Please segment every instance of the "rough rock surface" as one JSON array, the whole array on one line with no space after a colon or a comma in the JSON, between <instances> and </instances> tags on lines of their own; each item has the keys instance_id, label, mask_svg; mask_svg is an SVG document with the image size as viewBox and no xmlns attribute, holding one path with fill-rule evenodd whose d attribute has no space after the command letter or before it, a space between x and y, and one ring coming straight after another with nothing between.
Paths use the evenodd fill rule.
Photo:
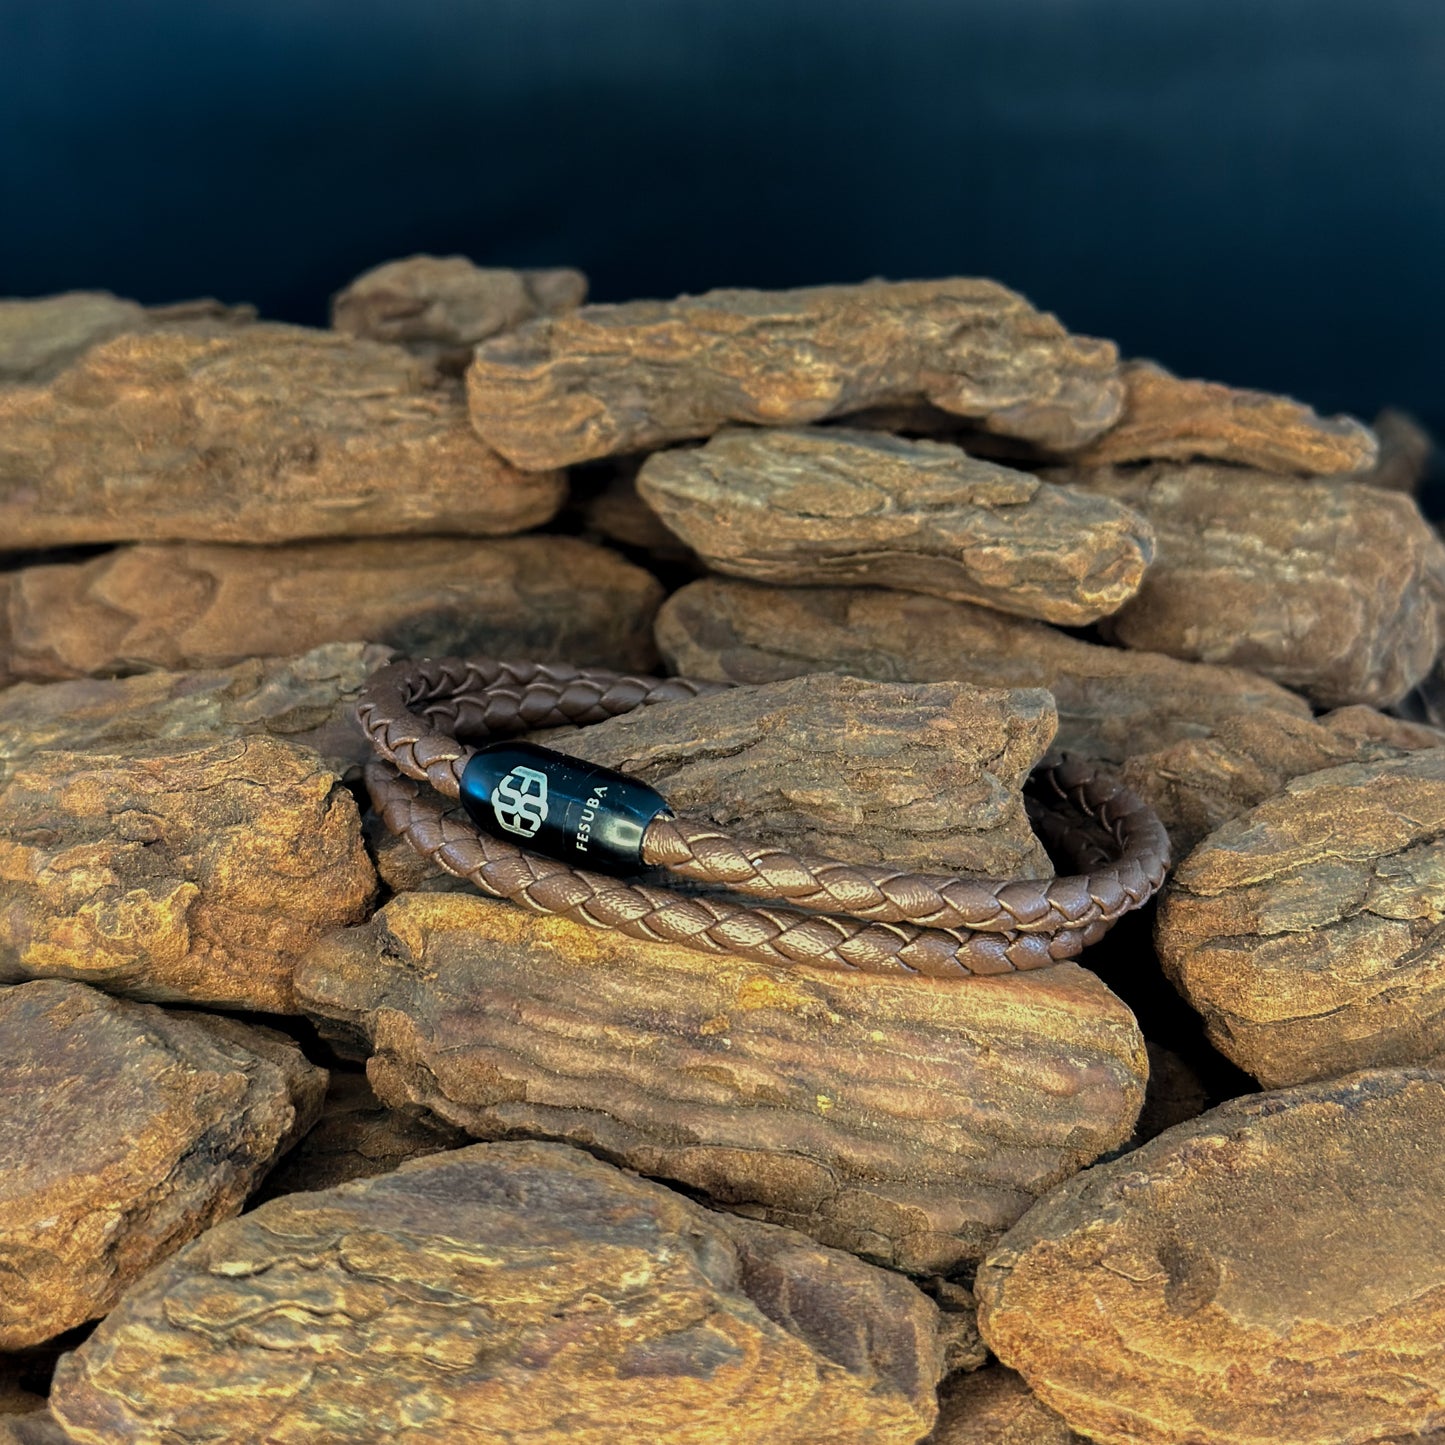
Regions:
<instances>
[{"instance_id":1,"label":"rough rock surface","mask_svg":"<svg viewBox=\"0 0 1445 1445\"><path fill-rule=\"evenodd\" d=\"M541 315L552 315L573 310L585 300L588 281L579 271L563 268L521 271L503 268L480 268L465 256L416 255L382 264L362 274L332 299L332 327L352 335L402 345L460 375L478 342Z\"/></svg>"},{"instance_id":2,"label":"rough rock surface","mask_svg":"<svg viewBox=\"0 0 1445 1445\"><path fill-rule=\"evenodd\" d=\"M372 539L298 544L283 548L198 544L146 545L109 552L87 562L28 567L10 576L9 667L13 676L38 681L143 670L221 667L255 655L293 655L330 642L373 642L413 655L487 654L646 669L656 657L649 630L663 590L653 577L609 551L569 537L541 536L492 541L445 538Z\"/></svg>"},{"instance_id":3,"label":"rough rock surface","mask_svg":"<svg viewBox=\"0 0 1445 1445\"><path fill-rule=\"evenodd\" d=\"M180 328L126 334L93 346L47 385L0 389L0 534L11 548L116 541L190 539L249 543L324 536L440 532L498 535L538 526L556 513L566 484L556 473L522 473L502 461L470 429L458 386L400 348L332 333L270 323L195 332Z\"/></svg>"},{"instance_id":4,"label":"rough rock surface","mask_svg":"<svg viewBox=\"0 0 1445 1445\"><path fill-rule=\"evenodd\" d=\"M295 962L319 936L366 917L376 886L353 796L312 751L267 735L219 741L148 742L85 750L41 750L15 762L0 792L0 982L37 977L77 978L130 997L294 1013L291 977Z\"/></svg>"},{"instance_id":5,"label":"rough rock surface","mask_svg":"<svg viewBox=\"0 0 1445 1445\"><path fill-rule=\"evenodd\" d=\"M354 772L371 755L370 745L355 719L354 703L367 677L394 657L391 649L363 643L326 644L294 657L250 658L227 667L178 672L157 671L116 678L87 678L44 684L18 683L0 692L0 782L20 759L38 750L87 750L154 741L211 740L265 733L314 750L337 773Z\"/></svg>"},{"instance_id":6,"label":"rough rock surface","mask_svg":"<svg viewBox=\"0 0 1445 1445\"><path fill-rule=\"evenodd\" d=\"M47 1407L22 1414L8 1415L0 1413L0 1445L73 1445L73 1438L56 1423Z\"/></svg>"},{"instance_id":7,"label":"rough rock surface","mask_svg":"<svg viewBox=\"0 0 1445 1445\"><path fill-rule=\"evenodd\" d=\"M1357 704L1314 719L1277 709L1261 709L1219 719L1208 736L1191 738L1126 759L1120 770L1123 780L1153 806L1169 832L1175 858L1180 859L1217 828L1282 790L1295 777L1340 765L1398 757L1408 752L1445 746L1445 731L1396 719Z\"/></svg>"},{"instance_id":8,"label":"rough rock surface","mask_svg":"<svg viewBox=\"0 0 1445 1445\"><path fill-rule=\"evenodd\" d=\"M1126 400L1123 416L1116 426L1076 455L1081 465L1105 465L1143 461L1211 459L1279 473L1326 476L1370 467L1377 457L1377 440L1368 427L1348 416L1322 418L1308 407L1290 398L1203 381L1179 379L1152 362L1142 361L1125 365Z\"/></svg>"},{"instance_id":9,"label":"rough rock surface","mask_svg":"<svg viewBox=\"0 0 1445 1445\"><path fill-rule=\"evenodd\" d=\"M365 1044L373 1086L386 1104L420 1103L480 1138L532 1136L575 1141L639 1172L681 1184L728 1206L917 1274L947 1273L980 1254L1038 1196L1127 1137L1143 1100L1144 1048L1131 1014L1092 974L1073 965L945 985L854 980L640 941L470 895L430 892L397 896L367 924L322 940L297 971L306 1010L328 1035Z\"/></svg>"},{"instance_id":10,"label":"rough rock surface","mask_svg":"<svg viewBox=\"0 0 1445 1445\"><path fill-rule=\"evenodd\" d=\"M636 469L619 467L617 472L596 492L582 502L581 511L585 528L605 541L638 550L656 561L669 565L688 564L698 575L704 570L694 551L665 525L652 508L642 500L636 489Z\"/></svg>"},{"instance_id":11,"label":"rough rock surface","mask_svg":"<svg viewBox=\"0 0 1445 1445\"><path fill-rule=\"evenodd\" d=\"M71 292L38 298L0 299L0 384L40 384L56 376L91 347L125 333L161 328L194 330L198 335L253 321L255 310L248 306L231 307L206 299L148 308L105 292Z\"/></svg>"},{"instance_id":12,"label":"rough rock surface","mask_svg":"<svg viewBox=\"0 0 1445 1445\"><path fill-rule=\"evenodd\" d=\"M66 1427L117 1443L317 1440L332 1445L450 1441L471 1445L523 1438L541 1445L633 1440L666 1445L810 1445L911 1445L932 1425L937 1361L934 1307L910 1283L785 1231L715 1213L573 1150L534 1142L478 1146L410 1163L390 1174L316 1194L288 1196L214 1229L150 1276L58 1370L52 1405Z\"/></svg>"},{"instance_id":13,"label":"rough rock surface","mask_svg":"<svg viewBox=\"0 0 1445 1445\"><path fill-rule=\"evenodd\" d=\"M1322 707L1361 703L1383 706L1397 701L1428 672L1441 646L1440 606L1445 593L1445 547L1409 497L1366 486L1296 480L1224 467L1158 465L1135 470L1102 470L1074 475L1077 483L1144 513L1157 532L1157 553L1137 596L1103 625L1110 636L1128 646L1195 660L1246 666L1304 692Z\"/></svg>"},{"instance_id":14,"label":"rough rock surface","mask_svg":"<svg viewBox=\"0 0 1445 1445\"><path fill-rule=\"evenodd\" d=\"M1345 765L1297 778L1277 795L1212 834L1179 866L1159 915L1157 940L1164 967L1181 992L1203 1016L1215 1046L1266 1085L1294 1083L1376 1065L1419 1063L1445 1054L1445 818L1445 748L1375 762Z\"/></svg>"},{"instance_id":15,"label":"rough rock surface","mask_svg":"<svg viewBox=\"0 0 1445 1445\"><path fill-rule=\"evenodd\" d=\"M1085 1445L1081 1438L1073 1433L1061 1417L1040 1402L1017 1373L997 1364L973 1372L954 1374L940 1388L939 1418L925 1445Z\"/></svg>"},{"instance_id":16,"label":"rough rock surface","mask_svg":"<svg viewBox=\"0 0 1445 1445\"><path fill-rule=\"evenodd\" d=\"M1317 1445L1317 1441L1360 1442L1439 1428L1445 1421L1445 1252L1441 1250L1441 1199L1445 1192L1445 1072L1405 1069L1374 1071L1231 1101L1120 1158L1069 1180L1016 1225L979 1269L980 1327L993 1350L1078 1432L1100 1442L1218 1445Z\"/></svg>"},{"instance_id":17,"label":"rough rock surface","mask_svg":"<svg viewBox=\"0 0 1445 1445\"><path fill-rule=\"evenodd\" d=\"M389 1109L379 1101L363 1073L340 1068L332 1071L319 1119L266 1180L258 1198L264 1200L296 1192L328 1189L354 1180L387 1173L406 1162L471 1142L465 1132L419 1109Z\"/></svg>"},{"instance_id":18,"label":"rough rock surface","mask_svg":"<svg viewBox=\"0 0 1445 1445\"><path fill-rule=\"evenodd\" d=\"M1043 625L965 604L877 589L788 589L722 579L703 579L670 596L657 617L657 642L673 672L709 679L753 683L820 672L844 672L892 681L956 679L982 686L1049 689L1057 702L1060 747L1111 762L1186 739L1206 736L1222 717L1265 708L1308 719L1309 705L1281 687L1246 671L1185 663L1168 657L1090 644Z\"/></svg>"},{"instance_id":19,"label":"rough rock surface","mask_svg":"<svg viewBox=\"0 0 1445 1445\"><path fill-rule=\"evenodd\" d=\"M973 602L1061 624L1084 625L1117 610L1136 593L1153 554L1153 532L1138 515L1106 498L1052 485L1036 477L969 456L955 446L844 428L730 429L718 433L705 446L657 452L644 463L636 479L639 492L667 525L718 571L755 580L791 584L872 584Z\"/></svg>"},{"instance_id":20,"label":"rough rock surface","mask_svg":"<svg viewBox=\"0 0 1445 1445\"><path fill-rule=\"evenodd\" d=\"M1086 443L1118 420L1124 398L1113 344L1071 335L1049 314L1037 312L1023 298L990 280L959 279L820 287L776 292L724 290L667 301L588 306L565 316L541 319L481 344L467 376L473 424L490 445L521 467L544 468L656 447L667 442L709 435L728 422L797 426L882 403L923 399L994 431L1065 450Z\"/></svg>"},{"instance_id":21,"label":"rough rock surface","mask_svg":"<svg viewBox=\"0 0 1445 1445\"><path fill-rule=\"evenodd\" d=\"M693 700L653 705L580 729L553 729L537 736L549 747L626 772L657 788L680 815L707 820L736 836L818 857L992 877L1052 877L1053 868L1026 815L1021 788L1053 738L1056 712L1042 691L979 689L956 683L890 684L826 675L738 689ZM437 885L467 887L420 858L403 839L376 837L374 844L383 881L397 891Z\"/></svg>"},{"instance_id":22,"label":"rough rock surface","mask_svg":"<svg viewBox=\"0 0 1445 1445\"><path fill-rule=\"evenodd\" d=\"M111 998L74 982L47 979L0 991L0 1350L31 1346L105 1313L144 1271L218 1220L238 1211L250 1189L318 1112L326 1079L285 1036L223 1018L167 1011Z\"/></svg>"}]
</instances>

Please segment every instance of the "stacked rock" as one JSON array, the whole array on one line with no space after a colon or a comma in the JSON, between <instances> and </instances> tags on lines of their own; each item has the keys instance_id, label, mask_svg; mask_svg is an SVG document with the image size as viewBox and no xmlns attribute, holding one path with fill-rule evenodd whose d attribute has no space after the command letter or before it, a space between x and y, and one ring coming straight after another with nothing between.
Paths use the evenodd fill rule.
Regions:
<instances>
[{"instance_id":1,"label":"stacked rock","mask_svg":"<svg viewBox=\"0 0 1445 1445\"><path fill-rule=\"evenodd\" d=\"M412 257L365 274L335 298L332 330L275 325L210 301L153 309L95 294L0 303L0 1348L0 1442L645 1442L649 1445L898 1445L1071 1440L1315 1444L1420 1438L1445 1425L1445 733L1401 715L1445 643L1445 549L1410 495L1425 452L1407 421L1365 425L1121 358L990 280L882 283L587 306L579 273L486 271L461 258ZM1159 810L1180 860L1153 924L1121 927L1076 963L956 981L848 977L636 939L482 897L412 854L368 813L353 703L369 675L397 655L484 654L679 673L738 686L548 736L547 745L645 779L685 814L799 853L983 877L1049 878L1054 864L1028 824L1022 785L1054 745L1110 766Z\"/></svg>"}]
</instances>

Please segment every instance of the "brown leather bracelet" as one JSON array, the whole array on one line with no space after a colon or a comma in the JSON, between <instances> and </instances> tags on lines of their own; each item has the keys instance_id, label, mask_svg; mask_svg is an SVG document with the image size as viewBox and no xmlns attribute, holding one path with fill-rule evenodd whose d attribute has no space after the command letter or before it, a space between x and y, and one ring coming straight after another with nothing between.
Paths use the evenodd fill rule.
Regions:
<instances>
[{"instance_id":1,"label":"brown leather bracelet","mask_svg":"<svg viewBox=\"0 0 1445 1445\"><path fill-rule=\"evenodd\" d=\"M633 882L544 855L486 831L441 801L474 794L480 744L541 728L596 722L649 704L698 696L726 686L677 678L633 677L599 669L479 658L394 663L369 679L356 712L377 753L365 774L375 808L388 827L437 865L493 896L598 927L716 953L858 973L959 978L1041 967L1074 956L1161 887L1169 862L1169 839L1154 812L1135 795L1082 759L1058 758L1037 769L1030 780L1030 818L1052 855L1085 872L1049 880L983 880L906 872L799 855L734 839L708 824L675 817L664 806L638 831L638 860L682 879L782 905L771 907ZM546 767L522 764L501 780L509 811L493 799L508 831L525 836L546 812ZM586 846L587 827L578 821L572 845ZM604 794L594 793L586 802L605 814Z\"/></svg>"}]
</instances>

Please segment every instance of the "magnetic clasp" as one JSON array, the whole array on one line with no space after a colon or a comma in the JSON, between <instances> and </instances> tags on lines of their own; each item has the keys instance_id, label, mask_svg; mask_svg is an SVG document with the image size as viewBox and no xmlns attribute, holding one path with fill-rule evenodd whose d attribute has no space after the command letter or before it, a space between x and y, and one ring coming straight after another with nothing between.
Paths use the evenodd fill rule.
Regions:
<instances>
[{"instance_id":1,"label":"magnetic clasp","mask_svg":"<svg viewBox=\"0 0 1445 1445\"><path fill-rule=\"evenodd\" d=\"M641 848L647 826L660 814L669 811L666 800L652 788L620 772L579 760L533 743L504 741L482 747L470 760L461 777L460 798L471 819L488 833L580 868L619 873L635 872L643 867Z\"/></svg>"}]
</instances>

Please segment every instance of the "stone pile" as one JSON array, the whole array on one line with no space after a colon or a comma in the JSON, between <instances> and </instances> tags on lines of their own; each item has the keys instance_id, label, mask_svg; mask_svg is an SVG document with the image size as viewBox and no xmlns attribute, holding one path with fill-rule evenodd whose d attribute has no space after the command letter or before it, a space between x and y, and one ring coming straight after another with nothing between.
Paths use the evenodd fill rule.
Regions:
<instances>
[{"instance_id":1,"label":"stone pile","mask_svg":"<svg viewBox=\"0 0 1445 1445\"><path fill-rule=\"evenodd\" d=\"M1289 399L1183 378L1078 335L991 280L883 283L588 306L578 272L484 270L461 258L414 257L376 268L338 294L329 331L277 325L211 301L150 308L96 293L0 303L0 1280L0 1445L405 1444L747 1445L1276 1445L1425 1441L1445 1424L1445 736L1440 730L1445 548L1412 497L1429 445L1407 418L1325 418ZM851 978L626 938L481 897L412 853L370 815L353 704L368 675L396 656L480 653L682 673L738 686L547 737L548 745L643 777L690 817L803 853L977 876L1051 877L1023 804L1024 779L1055 746L1109 765L1159 810L1178 860L1157 912L1124 922L1076 963L958 982Z\"/></svg>"}]
</instances>

